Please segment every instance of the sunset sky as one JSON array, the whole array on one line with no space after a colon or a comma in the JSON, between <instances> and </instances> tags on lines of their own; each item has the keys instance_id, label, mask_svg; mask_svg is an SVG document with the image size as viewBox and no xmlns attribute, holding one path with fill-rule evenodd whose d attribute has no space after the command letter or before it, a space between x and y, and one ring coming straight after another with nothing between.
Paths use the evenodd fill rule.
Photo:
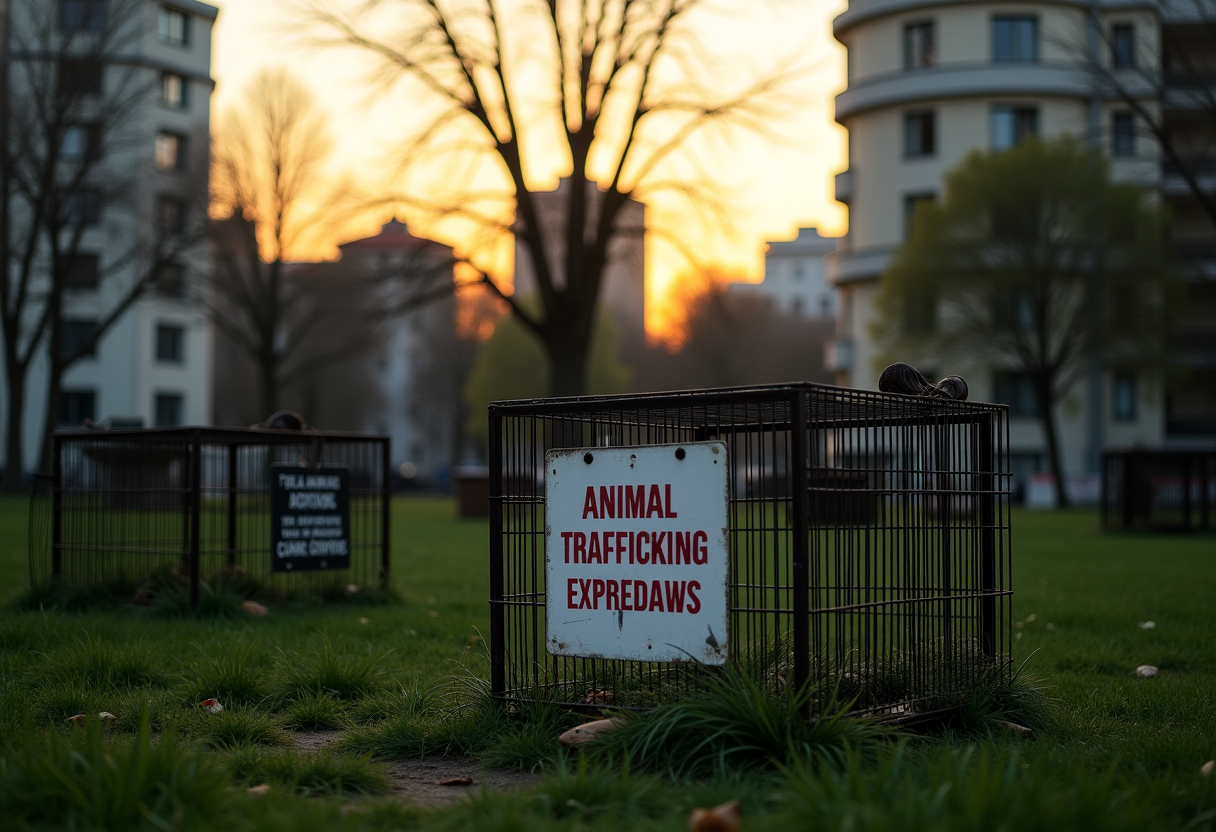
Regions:
<instances>
[{"instance_id":1,"label":"sunset sky","mask_svg":"<svg viewBox=\"0 0 1216 832\"><path fill-rule=\"evenodd\" d=\"M691 222L686 234L726 274L756 281L762 273L764 241L791 239L799 226L817 226L825 236L844 233L847 214L832 198L832 175L845 167L845 131L832 121L833 98L844 86L844 49L831 38L831 20L847 6L844 0L719 0L701 19L707 48L755 58L757 66L776 56L794 58L807 70L786 89L793 105L769 137L743 136L714 154L712 176L731 198L730 227L707 228L704 223ZM330 116L336 145L330 166L335 177L346 176L370 189L383 179L402 137L418 126L409 101L374 93L367 61L354 53L308 46L291 26L288 0L208 0L221 9L213 37L212 72L217 82L212 113L217 119L240 97L243 85L265 67L286 67L312 89ZM653 333L665 329L671 287L689 265L670 247L652 239L647 248L647 324ZM373 233L384 214L367 217L344 232L355 237ZM314 256L331 256L339 239L318 241ZM442 241L459 247L462 241L450 236Z\"/></svg>"}]
</instances>

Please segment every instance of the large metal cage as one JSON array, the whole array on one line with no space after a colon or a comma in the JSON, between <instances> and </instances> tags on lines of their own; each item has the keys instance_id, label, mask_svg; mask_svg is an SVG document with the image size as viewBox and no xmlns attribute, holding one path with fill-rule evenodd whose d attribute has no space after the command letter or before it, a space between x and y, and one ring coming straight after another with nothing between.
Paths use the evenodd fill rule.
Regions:
<instances>
[{"instance_id":1,"label":"large metal cage","mask_svg":"<svg viewBox=\"0 0 1216 832\"><path fill-rule=\"evenodd\" d=\"M717 670L690 662L660 663L552 656L545 650L545 453L554 448L636 446L709 440L725 441L729 458L729 612L731 661L771 690L810 684L820 703L835 696L858 712L912 719L954 708L975 685L1009 678L1011 591L1007 406L799 384L625 396L498 402L489 406L491 530L491 679L493 696L509 704L542 699L574 707L648 708L696 688Z\"/></svg>"},{"instance_id":2,"label":"large metal cage","mask_svg":"<svg viewBox=\"0 0 1216 832\"><path fill-rule=\"evenodd\" d=\"M1160 450L1132 449L1105 452L1102 459L1101 510L1102 524L1105 529L1130 529L1173 532L1211 530L1216 522L1216 450Z\"/></svg>"},{"instance_id":3,"label":"large metal cage","mask_svg":"<svg viewBox=\"0 0 1216 832\"><path fill-rule=\"evenodd\" d=\"M120 430L69 430L54 433L51 474L40 476L31 505L30 571L35 585L54 578L73 584L103 587L118 595L139 594L151 581L180 580L188 589L192 605L199 601L200 583L239 578L265 596L327 595L353 584L361 587L386 586L389 578L389 438L336 432L193 427ZM344 466L350 473L350 568L304 572L272 572L270 474L273 463L310 466Z\"/></svg>"}]
</instances>

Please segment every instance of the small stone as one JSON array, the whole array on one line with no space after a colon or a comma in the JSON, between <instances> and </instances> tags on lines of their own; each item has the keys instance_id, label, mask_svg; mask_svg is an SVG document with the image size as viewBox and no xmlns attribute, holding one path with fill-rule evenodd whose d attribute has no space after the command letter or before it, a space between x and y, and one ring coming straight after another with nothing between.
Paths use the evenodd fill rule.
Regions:
<instances>
[{"instance_id":1,"label":"small stone","mask_svg":"<svg viewBox=\"0 0 1216 832\"><path fill-rule=\"evenodd\" d=\"M1156 626L1156 622L1149 620L1151 621L1144 621L1139 623L1139 629L1145 630L1154 629Z\"/></svg>"},{"instance_id":2,"label":"small stone","mask_svg":"<svg viewBox=\"0 0 1216 832\"><path fill-rule=\"evenodd\" d=\"M1056 624L1048 622L1050 623L1046 624L1046 629L1053 632L1057 630Z\"/></svg>"},{"instance_id":3,"label":"small stone","mask_svg":"<svg viewBox=\"0 0 1216 832\"><path fill-rule=\"evenodd\" d=\"M366 617L361 617L358 622L362 625L367 625L370 623L368 618Z\"/></svg>"},{"instance_id":4,"label":"small stone","mask_svg":"<svg viewBox=\"0 0 1216 832\"><path fill-rule=\"evenodd\" d=\"M1000 720L999 724L1004 728L1012 733L1016 734L1023 737L1029 737L1033 735L1033 729L1008 721Z\"/></svg>"},{"instance_id":5,"label":"small stone","mask_svg":"<svg viewBox=\"0 0 1216 832\"><path fill-rule=\"evenodd\" d=\"M474 784L473 778L469 777L453 777L438 781L438 785L443 786L470 786Z\"/></svg>"},{"instance_id":6,"label":"small stone","mask_svg":"<svg viewBox=\"0 0 1216 832\"><path fill-rule=\"evenodd\" d=\"M98 715L99 720L106 722L116 721L117 717L111 713L105 711L101 711Z\"/></svg>"},{"instance_id":7,"label":"small stone","mask_svg":"<svg viewBox=\"0 0 1216 832\"><path fill-rule=\"evenodd\" d=\"M611 730L620 725L622 721L616 717L589 722L568 730L559 736L558 741L564 745L578 745L590 741L600 734Z\"/></svg>"},{"instance_id":8,"label":"small stone","mask_svg":"<svg viewBox=\"0 0 1216 832\"><path fill-rule=\"evenodd\" d=\"M359 585L351 583L346 586L346 592L351 595L356 594L361 591Z\"/></svg>"},{"instance_id":9,"label":"small stone","mask_svg":"<svg viewBox=\"0 0 1216 832\"><path fill-rule=\"evenodd\" d=\"M1026 619L1025 619L1027 623L1030 623L1036 620L1036 614L1032 614L1028 615Z\"/></svg>"},{"instance_id":10,"label":"small stone","mask_svg":"<svg viewBox=\"0 0 1216 832\"><path fill-rule=\"evenodd\" d=\"M1140 665L1135 670L1135 675L1144 678L1151 678L1158 675L1158 668L1151 665Z\"/></svg>"},{"instance_id":11,"label":"small stone","mask_svg":"<svg viewBox=\"0 0 1216 832\"><path fill-rule=\"evenodd\" d=\"M247 789L248 794L252 796L261 796L266 794L270 791L271 787L268 783L258 784Z\"/></svg>"},{"instance_id":12,"label":"small stone","mask_svg":"<svg viewBox=\"0 0 1216 832\"><path fill-rule=\"evenodd\" d=\"M1201 767L1200 772L1203 777L1211 777L1216 769L1216 760L1210 760Z\"/></svg>"},{"instance_id":13,"label":"small stone","mask_svg":"<svg viewBox=\"0 0 1216 832\"><path fill-rule=\"evenodd\" d=\"M268 615L269 611L267 607L255 601L249 600L244 600L241 605L242 609L249 614L260 617Z\"/></svg>"}]
</instances>

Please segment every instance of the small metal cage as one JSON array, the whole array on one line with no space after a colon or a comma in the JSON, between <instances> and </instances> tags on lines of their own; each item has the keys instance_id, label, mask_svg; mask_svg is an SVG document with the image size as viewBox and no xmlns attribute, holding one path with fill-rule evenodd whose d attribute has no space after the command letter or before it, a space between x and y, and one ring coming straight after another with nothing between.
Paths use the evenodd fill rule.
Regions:
<instances>
[{"instance_id":1,"label":"small metal cage","mask_svg":"<svg viewBox=\"0 0 1216 832\"><path fill-rule=\"evenodd\" d=\"M1101 507L1102 524L1105 529L1130 529L1183 532L1213 529L1216 518L1216 451L1135 449L1104 452L1102 462Z\"/></svg>"},{"instance_id":2,"label":"small metal cage","mask_svg":"<svg viewBox=\"0 0 1216 832\"><path fill-rule=\"evenodd\" d=\"M648 708L700 687L715 670L692 662L657 663L552 656L545 650L545 453L554 448L633 446L712 440L726 442L730 462L728 508L730 556L728 613L732 662L773 691L788 685L812 685L819 700L853 702L854 711L903 719L920 718L955 707L975 686L1009 679L1011 595L1007 407L801 383L659 394L500 402L489 406L491 530L491 680L493 696L509 704L541 699L573 707Z\"/></svg>"},{"instance_id":3,"label":"small metal cage","mask_svg":"<svg viewBox=\"0 0 1216 832\"><path fill-rule=\"evenodd\" d=\"M71 430L54 433L51 474L39 476L31 506L30 571L35 586L54 578L78 585L102 587L117 595L142 596L152 581L179 581L188 587L191 605L198 603L201 582L240 578L266 596L323 595L340 592L352 583L360 587L387 586L389 569L389 441L387 437L329 432L194 427L121 430ZM304 572L271 572L270 471L275 462L313 467L339 465L350 470L350 568Z\"/></svg>"}]
</instances>

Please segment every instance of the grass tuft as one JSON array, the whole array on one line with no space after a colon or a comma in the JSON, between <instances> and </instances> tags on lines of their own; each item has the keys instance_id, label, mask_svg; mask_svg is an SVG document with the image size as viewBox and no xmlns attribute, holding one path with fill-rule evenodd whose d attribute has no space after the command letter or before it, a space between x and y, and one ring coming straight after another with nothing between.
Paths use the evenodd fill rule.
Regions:
<instances>
[{"instance_id":1,"label":"grass tuft","mask_svg":"<svg viewBox=\"0 0 1216 832\"><path fill-rule=\"evenodd\" d=\"M326 730L342 728L349 722L341 702L326 694L318 693L310 693L291 702L283 711L284 723L287 727L308 730Z\"/></svg>"},{"instance_id":2,"label":"grass tuft","mask_svg":"<svg viewBox=\"0 0 1216 832\"><path fill-rule=\"evenodd\" d=\"M379 667L382 657L369 655L355 655L336 649L327 635L319 649L303 657L283 655L277 670L278 680L273 694L280 701L297 699L321 693L340 699L355 699L369 695L383 688Z\"/></svg>"},{"instance_id":3,"label":"grass tuft","mask_svg":"<svg viewBox=\"0 0 1216 832\"><path fill-rule=\"evenodd\" d=\"M443 706L443 698L437 686L424 686L416 678L408 687L396 682L396 689L381 690L356 700L349 706L349 714L356 724L366 724L393 718L408 716L420 716L433 714Z\"/></svg>"},{"instance_id":4,"label":"grass tuft","mask_svg":"<svg viewBox=\"0 0 1216 832\"><path fill-rule=\"evenodd\" d=\"M216 748L229 749L255 745L281 746L290 745L290 737L268 714L255 710L243 710L227 709L220 713L213 715L198 709L186 719L188 732L203 744Z\"/></svg>"},{"instance_id":5,"label":"grass tuft","mask_svg":"<svg viewBox=\"0 0 1216 832\"><path fill-rule=\"evenodd\" d=\"M266 783L282 785L295 792L306 796L340 794L381 795L389 790L390 782L385 768L364 756L337 755L327 752L305 755L289 751L275 751L257 748L241 748L228 755L226 762L229 773L237 781L247 785Z\"/></svg>"},{"instance_id":6,"label":"grass tuft","mask_svg":"<svg viewBox=\"0 0 1216 832\"><path fill-rule=\"evenodd\" d=\"M188 696L193 704L212 696L225 705L257 704L268 695L267 670L258 663L260 652L252 643L240 641L233 645L218 648L209 653L197 648L200 656L193 661L189 668Z\"/></svg>"},{"instance_id":7,"label":"grass tuft","mask_svg":"<svg viewBox=\"0 0 1216 832\"><path fill-rule=\"evenodd\" d=\"M1008 721L1037 730L1049 729L1053 723L1051 698L1047 696L1045 682L1025 671L1030 657L1007 679L1001 669L995 668L982 676L968 694L962 698L953 714L947 720L946 729L967 734L980 734L996 730L1005 730L998 724Z\"/></svg>"},{"instance_id":8,"label":"grass tuft","mask_svg":"<svg viewBox=\"0 0 1216 832\"><path fill-rule=\"evenodd\" d=\"M799 759L829 764L841 764L851 748L867 748L889 732L870 722L845 716L850 704L827 701L816 718L808 722L803 716L815 692L810 689L796 692L791 684L774 694L737 668L729 668L713 678L704 690L641 715L625 717L625 723L589 747L590 752L605 759L630 759L642 769L661 772L676 778L779 768Z\"/></svg>"},{"instance_id":9,"label":"grass tuft","mask_svg":"<svg viewBox=\"0 0 1216 832\"><path fill-rule=\"evenodd\" d=\"M78 681L98 687L115 689L161 683L162 679L155 660L149 650L144 646L117 649L104 639L86 635L84 639L77 639L76 643L58 653L48 656L49 676L62 681Z\"/></svg>"},{"instance_id":10,"label":"grass tuft","mask_svg":"<svg viewBox=\"0 0 1216 832\"><path fill-rule=\"evenodd\" d=\"M0 753L0 815L11 828L43 828L115 830L161 830L177 828L184 817L201 826L223 802L225 777L200 756L179 745L172 734L164 734L153 744L146 714L136 735L126 740L107 739L96 721L79 729L30 734L19 747Z\"/></svg>"}]
</instances>

